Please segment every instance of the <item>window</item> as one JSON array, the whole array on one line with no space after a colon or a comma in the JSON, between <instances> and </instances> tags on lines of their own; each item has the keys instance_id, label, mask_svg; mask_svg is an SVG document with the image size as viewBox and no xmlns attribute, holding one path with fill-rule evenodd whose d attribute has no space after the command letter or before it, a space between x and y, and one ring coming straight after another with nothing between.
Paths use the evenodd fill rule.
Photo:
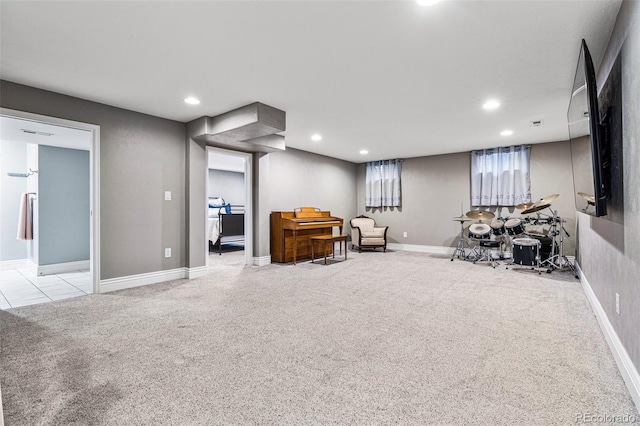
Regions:
<instances>
[{"instance_id":1,"label":"window","mask_svg":"<svg viewBox=\"0 0 640 426\"><path fill-rule=\"evenodd\" d=\"M512 206L531 201L530 186L530 147L522 145L483 150L472 151L471 166L471 206Z\"/></svg>"},{"instance_id":2,"label":"window","mask_svg":"<svg viewBox=\"0 0 640 426\"><path fill-rule=\"evenodd\" d=\"M401 207L401 170L402 160L386 160L366 163L365 207Z\"/></svg>"}]
</instances>

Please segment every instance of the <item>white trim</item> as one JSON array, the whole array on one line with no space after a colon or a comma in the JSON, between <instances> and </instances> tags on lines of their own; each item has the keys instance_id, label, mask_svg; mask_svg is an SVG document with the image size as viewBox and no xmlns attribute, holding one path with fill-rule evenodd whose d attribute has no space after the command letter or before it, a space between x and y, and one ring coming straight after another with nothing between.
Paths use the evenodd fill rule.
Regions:
<instances>
[{"instance_id":1,"label":"white trim","mask_svg":"<svg viewBox=\"0 0 640 426\"><path fill-rule=\"evenodd\" d=\"M256 266L264 266L270 264L271 264L271 255L266 255L268 256L254 257L253 258L253 265Z\"/></svg>"},{"instance_id":2,"label":"white trim","mask_svg":"<svg viewBox=\"0 0 640 426\"><path fill-rule=\"evenodd\" d=\"M4 420L3 409L2 405L3 405L2 401L2 397L1 388L0 390L0 426L4 426Z\"/></svg>"},{"instance_id":3,"label":"white trim","mask_svg":"<svg viewBox=\"0 0 640 426\"><path fill-rule=\"evenodd\" d=\"M391 250L402 251L420 252L434 254L451 255L455 252L455 248L443 246L416 245L414 244L387 243L387 248ZM568 261L574 265L576 264L574 256L566 256Z\"/></svg>"},{"instance_id":4,"label":"white trim","mask_svg":"<svg viewBox=\"0 0 640 426\"><path fill-rule=\"evenodd\" d=\"M28 264L28 259L21 259L17 260L14 260L0 261L0 271L4 271L16 269L26 269L29 267Z\"/></svg>"},{"instance_id":5,"label":"white trim","mask_svg":"<svg viewBox=\"0 0 640 426\"><path fill-rule=\"evenodd\" d=\"M205 195L205 199L208 199L209 183L208 173L209 157L210 153L239 157L243 158L245 161L244 178L245 184L245 233L244 237L245 243L245 265L249 266L253 264L253 202L253 154L242 152L207 146L206 157L207 168L205 170L206 176ZM208 214L205 214L205 235L208 235ZM208 238L205 238L206 244L205 255L208 255L209 251ZM205 264L207 264L207 258L205 258Z\"/></svg>"},{"instance_id":6,"label":"white trim","mask_svg":"<svg viewBox=\"0 0 640 426\"><path fill-rule=\"evenodd\" d=\"M47 275L86 270L90 270L90 260L84 260L82 261L78 261L62 263L43 265L36 265L36 275Z\"/></svg>"},{"instance_id":7,"label":"white trim","mask_svg":"<svg viewBox=\"0 0 640 426\"><path fill-rule=\"evenodd\" d=\"M391 250L402 251L420 252L433 254L452 255L456 249L452 247L436 246L421 245L409 244L391 243L387 243L387 248Z\"/></svg>"},{"instance_id":8,"label":"white trim","mask_svg":"<svg viewBox=\"0 0 640 426\"><path fill-rule=\"evenodd\" d=\"M640 410L640 375L633 363L614 329L597 297L593 291L582 271L578 262L574 262L579 275L582 286L586 296L590 303L603 333L626 385L637 408Z\"/></svg>"},{"instance_id":9,"label":"white trim","mask_svg":"<svg viewBox=\"0 0 640 426\"><path fill-rule=\"evenodd\" d=\"M17 119L32 121L53 125L88 131L92 133L92 142L89 150L90 154L90 213L91 217L90 222L90 267L94 293L100 293L100 182L100 126L92 124L69 120L5 108L0 108L0 115Z\"/></svg>"},{"instance_id":10,"label":"white trim","mask_svg":"<svg viewBox=\"0 0 640 426\"><path fill-rule=\"evenodd\" d=\"M188 273L186 268L176 268L176 269L147 273L101 280L100 287L102 293L131 288L168 281L187 278Z\"/></svg>"},{"instance_id":11,"label":"white trim","mask_svg":"<svg viewBox=\"0 0 640 426\"><path fill-rule=\"evenodd\" d=\"M186 268L185 267L186 274L185 278L192 279L198 278L201 277L206 276L208 272L208 267L206 266L200 266L202 267Z\"/></svg>"}]
</instances>

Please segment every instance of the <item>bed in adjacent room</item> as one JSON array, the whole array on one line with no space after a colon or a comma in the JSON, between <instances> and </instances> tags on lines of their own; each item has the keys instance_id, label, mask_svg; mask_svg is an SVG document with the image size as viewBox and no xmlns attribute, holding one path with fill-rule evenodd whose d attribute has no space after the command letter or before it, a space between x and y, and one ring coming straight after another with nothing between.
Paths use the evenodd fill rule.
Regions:
<instances>
[{"instance_id":1,"label":"bed in adjacent room","mask_svg":"<svg viewBox=\"0 0 640 426\"><path fill-rule=\"evenodd\" d=\"M240 205L233 205L226 203L221 197L210 197L209 202L208 227L208 235L210 251L217 246L219 254L222 254L222 245L236 245L244 246L245 237L244 234L244 206Z\"/></svg>"}]
</instances>

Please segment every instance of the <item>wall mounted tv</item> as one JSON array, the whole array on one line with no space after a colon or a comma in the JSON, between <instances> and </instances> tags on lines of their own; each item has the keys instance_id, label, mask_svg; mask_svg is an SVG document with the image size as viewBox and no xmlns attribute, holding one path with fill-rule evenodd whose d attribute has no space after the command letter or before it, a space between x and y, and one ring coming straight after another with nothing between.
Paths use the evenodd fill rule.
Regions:
<instances>
[{"instance_id":1,"label":"wall mounted tv","mask_svg":"<svg viewBox=\"0 0 640 426\"><path fill-rule=\"evenodd\" d=\"M607 214L607 200L609 184L609 165L610 161L607 145L607 133L606 118L601 123L598 103L596 77L592 59L585 41L583 38L567 115L570 139L576 207L577 210L593 216L603 216Z\"/></svg>"}]
</instances>

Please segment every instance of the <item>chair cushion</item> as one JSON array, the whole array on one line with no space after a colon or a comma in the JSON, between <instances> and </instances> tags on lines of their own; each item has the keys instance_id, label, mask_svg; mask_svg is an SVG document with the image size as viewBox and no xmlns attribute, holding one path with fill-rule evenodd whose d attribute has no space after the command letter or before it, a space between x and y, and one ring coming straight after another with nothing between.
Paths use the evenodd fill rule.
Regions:
<instances>
[{"instance_id":1,"label":"chair cushion","mask_svg":"<svg viewBox=\"0 0 640 426\"><path fill-rule=\"evenodd\" d=\"M375 229L377 230L367 231L362 231L361 234L362 238L384 238L384 229Z\"/></svg>"},{"instance_id":2,"label":"chair cushion","mask_svg":"<svg viewBox=\"0 0 640 426\"><path fill-rule=\"evenodd\" d=\"M364 246L384 246L385 242L384 238L362 238L361 243Z\"/></svg>"},{"instance_id":3,"label":"chair cushion","mask_svg":"<svg viewBox=\"0 0 640 426\"><path fill-rule=\"evenodd\" d=\"M374 230L375 222L373 219L367 218L355 218L351 220L351 222L352 226L357 227L359 228L361 232L370 232Z\"/></svg>"}]
</instances>

